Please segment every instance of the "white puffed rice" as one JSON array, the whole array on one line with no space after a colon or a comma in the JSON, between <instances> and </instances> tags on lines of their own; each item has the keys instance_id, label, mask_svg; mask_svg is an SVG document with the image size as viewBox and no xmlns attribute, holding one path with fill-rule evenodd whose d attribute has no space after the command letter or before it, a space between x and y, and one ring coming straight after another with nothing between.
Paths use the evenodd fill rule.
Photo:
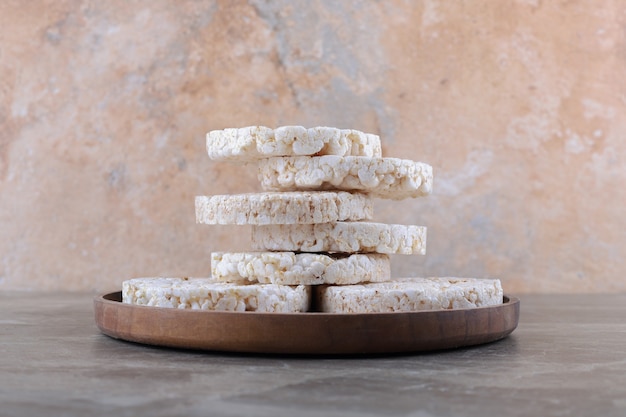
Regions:
<instances>
[{"instance_id":1,"label":"white puffed rice","mask_svg":"<svg viewBox=\"0 0 626 417\"><path fill-rule=\"evenodd\" d=\"M372 217L373 207L372 200L364 194L343 192L332 192L276 192L207 196L197 196L195 201L196 219L197 223L212 224L237 224L241 225L250 224L254 225L277 224L321 223L349 220L366 220Z\"/></svg>"},{"instance_id":2,"label":"white puffed rice","mask_svg":"<svg viewBox=\"0 0 626 417\"><path fill-rule=\"evenodd\" d=\"M367 313L400 312L427 310L454 309L470 308L503 304L503 292L500 281L496 279L454 278L404 278L387 282L342 286L324 286L315 288L315 296L318 307L322 312L341 313Z\"/></svg>"},{"instance_id":3,"label":"white puffed rice","mask_svg":"<svg viewBox=\"0 0 626 417\"><path fill-rule=\"evenodd\" d=\"M408 198L413 198L427 195L432 192L433 180L433 171L431 166L427 164L410 160L395 158L325 155L327 156L296 156L267 158L259 161L259 172L258 177L264 190L275 191L314 190L333 190L360 191L375 197L398 200Z\"/></svg>"},{"instance_id":4,"label":"white puffed rice","mask_svg":"<svg viewBox=\"0 0 626 417\"><path fill-rule=\"evenodd\" d=\"M252 226L252 245L254 250L314 252L369 253L403 254L407 255L416 254L425 254L427 229L421 226L389 224L366 222L338 222L332 223Z\"/></svg>"},{"instance_id":5,"label":"white puffed rice","mask_svg":"<svg viewBox=\"0 0 626 417\"><path fill-rule=\"evenodd\" d=\"M270 284L242 285L230 283L217 282L211 278L174 278L159 277L155 278L136 278L124 281L122 285L122 301L128 304L183 309L226 311L248 311L294 313L307 311L310 305L310 287L301 285L295 286L274 285Z\"/></svg>"},{"instance_id":6,"label":"white puffed rice","mask_svg":"<svg viewBox=\"0 0 626 417\"><path fill-rule=\"evenodd\" d=\"M282 252L214 252L211 256L211 265L212 277L218 281L244 283L249 282L268 283L286 285L353 284L363 282L377 282L390 280L390 264L388 255L378 254L355 254L348 256L333 256L325 254Z\"/></svg>"},{"instance_id":7,"label":"white puffed rice","mask_svg":"<svg viewBox=\"0 0 626 417\"><path fill-rule=\"evenodd\" d=\"M240 128L230 128L210 131L206 137L206 145L208 154L210 158L217 161L248 162L273 156L304 155L343 155L366 156L381 156L382 150L379 136L362 132L352 129L339 129L331 127L323 127L305 128L301 126L284 126L273 129L262 126L251 126Z\"/></svg>"}]
</instances>

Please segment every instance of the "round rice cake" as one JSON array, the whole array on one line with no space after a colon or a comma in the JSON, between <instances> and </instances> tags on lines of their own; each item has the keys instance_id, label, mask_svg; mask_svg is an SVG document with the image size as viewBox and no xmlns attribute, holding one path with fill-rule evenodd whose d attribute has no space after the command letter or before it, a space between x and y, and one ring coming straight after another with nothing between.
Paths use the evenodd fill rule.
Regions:
<instances>
[{"instance_id":1,"label":"round rice cake","mask_svg":"<svg viewBox=\"0 0 626 417\"><path fill-rule=\"evenodd\" d=\"M379 136L352 129L341 129L330 127L320 127L306 128L302 126L284 126L273 129L262 126L251 126L240 128L231 128L210 131L206 137L206 146L209 157L217 161L248 162L274 156L303 155L331 155L382 156L381 142Z\"/></svg>"},{"instance_id":2,"label":"round rice cake","mask_svg":"<svg viewBox=\"0 0 626 417\"><path fill-rule=\"evenodd\" d=\"M317 307L321 312L338 313L365 313L404 312L426 310L455 309L470 308L498 305L503 303L503 292L500 280L496 279L456 278L402 278L386 282L357 285L316 287L314 296Z\"/></svg>"},{"instance_id":3,"label":"round rice cake","mask_svg":"<svg viewBox=\"0 0 626 417\"><path fill-rule=\"evenodd\" d=\"M401 254L407 255L418 254L424 255L426 251L426 244L427 228L422 226L375 223L371 222L337 222L331 223L252 226L252 246L254 250L313 252L368 253Z\"/></svg>"},{"instance_id":4,"label":"round rice cake","mask_svg":"<svg viewBox=\"0 0 626 417\"><path fill-rule=\"evenodd\" d=\"M397 200L424 196L432 193L433 179L433 171L431 165L406 159L374 157L325 155L326 156L292 156L268 158L259 161L259 172L258 177L264 190L275 191L310 190L333 190L360 191L374 197Z\"/></svg>"},{"instance_id":5,"label":"round rice cake","mask_svg":"<svg viewBox=\"0 0 626 417\"><path fill-rule=\"evenodd\" d=\"M308 285L335 284L339 285L386 281L390 279L390 261L388 255L378 254L355 254L348 256L338 256L326 254L283 252L214 252L211 256L211 264L212 278L218 281L241 283L251 282L265 284L296 285Z\"/></svg>"},{"instance_id":6,"label":"round rice cake","mask_svg":"<svg viewBox=\"0 0 626 417\"><path fill-rule=\"evenodd\" d=\"M309 286L289 286L266 284L246 285L218 282L211 278L174 278L158 277L156 278L136 278L124 281L122 285L122 301L128 304L172 308L223 311L239 311L276 312L287 313L306 312L309 308L311 301L311 291Z\"/></svg>"},{"instance_id":7,"label":"round rice cake","mask_svg":"<svg viewBox=\"0 0 626 417\"><path fill-rule=\"evenodd\" d=\"M372 200L366 195L359 193L337 192L269 192L265 193L256 193L225 195L205 196L197 196L195 200L196 223L211 224L263 225L272 224L302 224L323 223L350 220L348 221L368 220L372 218L373 212Z\"/></svg>"}]
</instances>

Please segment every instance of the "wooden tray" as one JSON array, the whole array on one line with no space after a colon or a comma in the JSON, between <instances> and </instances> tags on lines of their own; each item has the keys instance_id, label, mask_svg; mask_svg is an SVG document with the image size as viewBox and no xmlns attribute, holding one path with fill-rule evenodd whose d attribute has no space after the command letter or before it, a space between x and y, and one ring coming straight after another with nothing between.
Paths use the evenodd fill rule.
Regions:
<instances>
[{"instance_id":1,"label":"wooden tray","mask_svg":"<svg viewBox=\"0 0 626 417\"><path fill-rule=\"evenodd\" d=\"M374 313L362 314L230 312L187 310L130 305L121 302L121 291L94 298L95 320L102 333L115 338L145 344L188 349L237 352L284 354L312 354L316 355L371 354L414 352L455 348L486 343L502 339L511 333L518 325L520 304L519 298L505 296L503 305L465 309L411 312L405 313Z\"/></svg>"}]
</instances>

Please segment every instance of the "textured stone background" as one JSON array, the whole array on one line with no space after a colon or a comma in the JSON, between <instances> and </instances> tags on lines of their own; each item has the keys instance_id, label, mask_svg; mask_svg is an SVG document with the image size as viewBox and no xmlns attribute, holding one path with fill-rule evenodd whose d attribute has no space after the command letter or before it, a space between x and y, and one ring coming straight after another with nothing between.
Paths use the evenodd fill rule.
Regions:
<instances>
[{"instance_id":1,"label":"textured stone background","mask_svg":"<svg viewBox=\"0 0 626 417\"><path fill-rule=\"evenodd\" d=\"M180 1L1 1L0 9L0 289L62 289L100 291L119 289L123 279L135 276L172 275L207 276L211 250L246 250L249 239L247 227L195 225L193 201L194 195L259 191L254 169L210 162L204 151L204 135L208 130L257 124L276 126L290 124L348 127L381 134L385 155L425 161L435 167L435 193L427 199L376 202L376 221L428 225L430 234L426 257L393 257L393 275L445 275L501 277L507 292L624 292L626 287L626 4L620 0L524 1L340 1Z\"/></svg>"}]
</instances>

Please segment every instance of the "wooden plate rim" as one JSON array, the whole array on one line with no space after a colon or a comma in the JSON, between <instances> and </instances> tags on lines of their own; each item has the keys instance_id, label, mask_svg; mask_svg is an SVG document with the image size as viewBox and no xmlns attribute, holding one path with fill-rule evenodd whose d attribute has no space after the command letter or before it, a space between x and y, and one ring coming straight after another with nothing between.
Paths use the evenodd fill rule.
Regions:
<instances>
[{"instance_id":1,"label":"wooden plate rim","mask_svg":"<svg viewBox=\"0 0 626 417\"><path fill-rule=\"evenodd\" d=\"M344 314L316 312L298 313L276 313L187 310L125 304L121 302L121 290L93 297L96 324L102 333L117 339L157 346L199 350L256 353L322 355L408 353L448 349L487 343L503 339L515 330L519 322L520 298L504 294L504 301L501 305L462 309L440 310L429 310L409 312L357 313ZM150 324L145 328L138 329L133 327L133 319L144 320L150 316L159 316L161 322L170 320L179 323L209 324L215 321L223 326L233 324L238 330L230 337L227 332L214 328L206 334L197 331L192 335L176 333L172 334L166 323ZM249 331L263 324L276 331L276 326L284 325L287 330L285 337L267 341L265 336L252 340L238 340L238 332ZM420 332L420 323L430 323L436 319L444 334L450 327L465 323L466 329L453 329L452 334L415 339L410 332ZM398 338L400 342L367 339L363 334L380 332L383 326L393 326L400 322ZM320 344L319 340L337 326L347 328L346 340L336 340L334 344ZM296 329L308 329L311 325L315 329L295 344L292 332ZM488 329L471 329L473 320L488 320ZM337 339L336 333L332 338Z\"/></svg>"}]
</instances>

